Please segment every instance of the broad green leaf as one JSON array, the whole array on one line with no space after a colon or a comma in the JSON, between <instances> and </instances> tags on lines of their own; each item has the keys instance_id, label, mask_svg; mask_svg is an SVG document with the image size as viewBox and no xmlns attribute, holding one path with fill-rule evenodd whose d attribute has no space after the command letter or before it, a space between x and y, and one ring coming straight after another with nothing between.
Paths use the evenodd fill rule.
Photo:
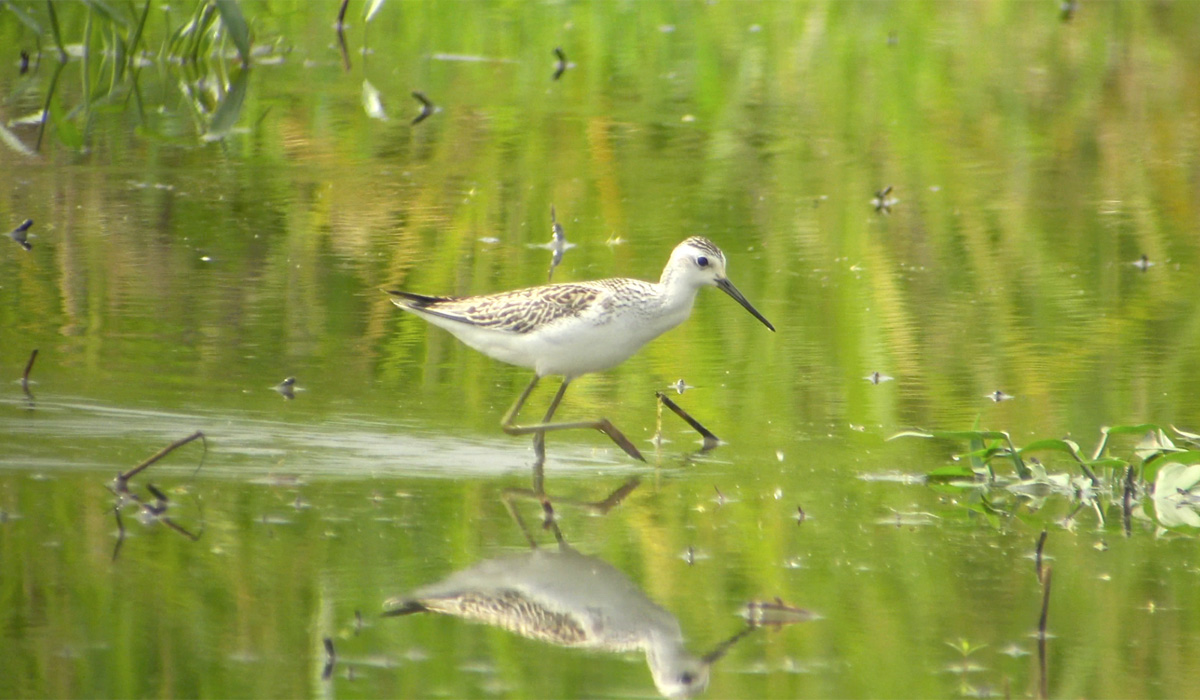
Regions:
<instances>
[{"instance_id":1,"label":"broad green leaf","mask_svg":"<svg viewBox=\"0 0 1200 700\"><path fill-rule=\"evenodd\" d=\"M243 64L248 66L250 62L251 50L250 32L237 0L214 0L224 26L237 48Z\"/></svg>"},{"instance_id":2,"label":"broad green leaf","mask_svg":"<svg viewBox=\"0 0 1200 700\"><path fill-rule=\"evenodd\" d=\"M64 145L73 150L81 150L83 146L83 136L78 126L62 111L57 102L52 102L49 110L51 123L54 127L56 136Z\"/></svg>"},{"instance_id":3,"label":"broad green leaf","mask_svg":"<svg viewBox=\"0 0 1200 700\"><path fill-rule=\"evenodd\" d=\"M933 470L926 474L926 479L930 481L940 482L953 481L964 479L974 479L976 476L975 472L966 465L947 465Z\"/></svg>"},{"instance_id":4,"label":"broad green leaf","mask_svg":"<svg viewBox=\"0 0 1200 700\"><path fill-rule=\"evenodd\" d=\"M1093 461L1101 457L1106 449L1111 436L1127 434L1143 434L1150 431L1159 430L1159 426L1155 424L1138 424L1134 425L1127 425L1109 426L1101 428L1102 438L1093 455Z\"/></svg>"},{"instance_id":5,"label":"broad green leaf","mask_svg":"<svg viewBox=\"0 0 1200 700\"><path fill-rule=\"evenodd\" d=\"M994 478L994 474L991 470L987 460L980 455L989 449L980 437L970 437L969 442L970 453L974 455L968 458L971 467L976 471L982 471L987 470L989 475Z\"/></svg>"},{"instance_id":6,"label":"broad green leaf","mask_svg":"<svg viewBox=\"0 0 1200 700\"><path fill-rule=\"evenodd\" d=\"M243 68L237 72L228 91L214 113L208 132L204 136L204 140L209 141L221 139L229 133L240 117L248 85L249 69Z\"/></svg>"},{"instance_id":7,"label":"broad green leaf","mask_svg":"<svg viewBox=\"0 0 1200 700\"><path fill-rule=\"evenodd\" d=\"M1073 441L1062 439L1052 439L1054 438L1034 441L1019 449L1019 453L1023 455L1032 452L1056 451L1066 453L1078 461L1083 463L1085 461L1080 451L1078 444Z\"/></svg>"},{"instance_id":8,"label":"broad green leaf","mask_svg":"<svg viewBox=\"0 0 1200 700\"><path fill-rule=\"evenodd\" d=\"M1200 513L1196 510L1200 502L1192 492L1193 488L1200 484L1200 465L1169 464L1162 467L1155 480L1155 490L1153 498L1157 520L1164 527L1176 527L1181 526L1200 527Z\"/></svg>"},{"instance_id":9,"label":"broad green leaf","mask_svg":"<svg viewBox=\"0 0 1200 700\"><path fill-rule=\"evenodd\" d=\"M1151 457L1145 461L1145 466L1156 465L1160 465L1168 463L1176 463L1191 464L1200 463L1200 450L1183 450L1185 451L1163 452Z\"/></svg>"},{"instance_id":10,"label":"broad green leaf","mask_svg":"<svg viewBox=\"0 0 1200 700\"><path fill-rule=\"evenodd\" d=\"M113 55L113 61L112 84L109 89L110 95L115 89L115 84L121 81L121 79L127 66L127 49L125 41L113 30L111 42Z\"/></svg>"}]
</instances>

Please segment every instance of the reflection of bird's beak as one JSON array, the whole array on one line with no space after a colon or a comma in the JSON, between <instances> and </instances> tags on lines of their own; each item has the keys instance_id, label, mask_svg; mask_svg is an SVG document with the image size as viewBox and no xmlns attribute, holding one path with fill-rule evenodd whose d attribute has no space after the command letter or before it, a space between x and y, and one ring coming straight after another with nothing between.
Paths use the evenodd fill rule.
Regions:
<instances>
[{"instance_id":1,"label":"reflection of bird's beak","mask_svg":"<svg viewBox=\"0 0 1200 700\"><path fill-rule=\"evenodd\" d=\"M710 666L720 660L736 643L740 642L743 638L756 631L759 628L748 625L736 634L716 646L713 650L701 657L701 661L706 665Z\"/></svg>"},{"instance_id":2,"label":"reflection of bird's beak","mask_svg":"<svg viewBox=\"0 0 1200 700\"><path fill-rule=\"evenodd\" d=\"M727 278L718 278L716 281L716 286L733 298L774 333L776 329L745 297Z\"/></svg>"}]
</instances>

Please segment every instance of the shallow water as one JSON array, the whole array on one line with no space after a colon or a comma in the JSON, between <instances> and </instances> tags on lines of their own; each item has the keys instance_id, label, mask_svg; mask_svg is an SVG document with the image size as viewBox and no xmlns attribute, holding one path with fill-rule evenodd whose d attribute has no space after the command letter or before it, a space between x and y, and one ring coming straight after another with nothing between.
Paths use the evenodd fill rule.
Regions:
<instances>
[{"instance_id":1,"label":"shallow water","mask_svg":"<svg viewBox=\"0 0 1200 700\"><path fill-rule=\"evenodd\" d=\"M1196 529L1161 516L1142 484L1126 526L1116 473L1093 505L1080 502L1073 462L1042 453L1053 479L1011 486L1012 470L997 462L1000 484L930 485L922 477L971 449L965 441L886 439L904 429L1008 431L1017 444L1070 435L1089 455L1104 425L1151 423L1200 431L1200 349L1195 278L1200 182L1197 6L1085 3L1068 23L1040 4L461 4L387 3L370 23L351 17L347 72L326 12L285 3L244 3L258 46L274 46L248 74L235 129L211 141L214 114L237 82L236 60L211 57L189 68L156 58L164 35L186 23L192 8L152 6L137 99L98 51L63 68L38 156L0 146L0 230L33 218L30 252L0 239L0 647L0 696L655 696L644 653L569 649L437 615L379 618L384 600L530 546L504 500L532 487L530 441L501 433L498 420L529 379L392 307L381 289L469 295L545 282L552 204L572 243L553 279L656 278L672 247L688 235L708 235L727 252L730 278L779 330L773 335L723 294L703 289L691 319L614 370L575 381L558 415L570 419L606 415L648 455L641 465L592 432L550 435L544 479L563 539L579 553L607 563L677 621L688 650L702 656L745 628L744 605L779 598L817 618L746 635L712 666L706 697L911 697L1001 695L1176 698L1200 684ZM15 3L45 29L31 73L0 69L0 123L32 151L38 128L13 122L45 104L56 62L44 3ZM167 514L197 542L124 508L122 545L106 484L165 446L198 430L206 435L145 470L129 486L151 502L150 483L171 499ZM1043 600L1033 554L1042 530L1052 574L1044 671L1035 639ZM667 411L655 446L661 389L725 441L703 454L696 433ZM512 503L539 547L557 547L536 498ZM8 9L0 13L0 45L35 51L38 37ZM86 7L58 6L65 42L84 40ZM638 485L605 515L588 507L634 479ZM417 89L440 108L417 126ZM530 415L542 411L554 388L547 380L530 402ZM574 63L554 81L555 45ZM290 375L299 389L290 401L272 388ZM18 379L36 347L28 397ZM871 202L889 184L890 212ZM325 680L327 636L337 651ZM1126 456L1140 435L1117 440ZM106 39L94 14L94 47Z\"/></svg>"}]
</instances>

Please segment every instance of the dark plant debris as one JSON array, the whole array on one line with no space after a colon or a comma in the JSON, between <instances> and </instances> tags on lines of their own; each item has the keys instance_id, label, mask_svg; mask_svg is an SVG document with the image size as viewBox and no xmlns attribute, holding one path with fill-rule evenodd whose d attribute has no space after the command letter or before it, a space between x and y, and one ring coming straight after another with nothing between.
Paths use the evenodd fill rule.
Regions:
<instances>
[{"instance_id":1,"label":"dark plant debris","mask_svg":"<svg viewBox=\"0 0 1200 700\"><path fill-rule=\"evenodd\" d=\"M295 386L297 379L293 376L289 376L280 383L274 389L283 396L287 400L295 399Z\"/></svg>"},{"instance_id":2,"label":"dark plant debris","mask_svg":"<svg viewBox=\"0 0 1200 700\"><path fill-rule=\"evenodd\" d=\"M25 221L9 233L10 238L20 245L25 251L32 251L32 244L27 241L27 232L34 223L32 219L26 219Z\"/></svg>"},{"instance_id":3,"label":"dark plant debris","mask_svg":"<svg viewBox=\"0 0 1200 700\"><path fill-rule=\"evenodd\" d=\"M890 214L892 208L901 201L894 197L890 196L893 190L893 186L889 185L877 191L871 202L876 212L886 215Z\"/></svg>"},{"instance_id":4,"label":"dark plant debris","mask_svg":"<svg viewBox=\"0 0 1200 700\"><path fill-rule=\"evenodd\" d=\"M421 103L421 109L417 117L412 120L411 124L415 126L423 121L433 114L435 110L435 106L421 91L413 91L412 96Z\"/></svg>"},{"instance_id":5,"label":"dark plant debris","mask_svg":"<svg viewBox=\"0 0 1200 700\"><path fill-rule=\"evenodd\" d=\"M204 444L204 455L207 451L207 442L203 433L199 431L172 443L131 469L118 475L114 482L107 487L118 499L113 511L118 528L118 539L111 558L115 561L118 556L125 537L125 530L120 512L123 508L131 504L135 505L144 519L151 522L161 522L192 541L196 541L200 538L201 532L194 533L178 524L166 515L171 502L163 491L148 483L146 489L153 499L142 497L130 488L130 482L139 474L180 447L198 439ZM203 453L194 473L202 467L204 458Z\"/></svg>"},{"instance_id":6,"label":"dark plant debris","mask_svg":"<svg viewBox=\"0 0 1200 700\"><path fill-rule=\"evenodd\" d=\"M568 66L566 55L561 47L556 47L553 51L557 58L555 71L553 75L553 80L557 81L563 74L567 70Z\"/></svg>"},{"instance_id":7,"label":"dark plant debris","mask_svg":"<svg viewBox=\"0 0 1200 700\"><path fill-rule=\"evenodd\" d=\"M322 673L322 680L327 681L331 678L336 664L337 658L333 642L331 638L327 636L323 638L323 643L325 651L325 662Z\"/></svg>"},{"instance_id":8,"label":"dark plant debris","mask_svg":"<svg viewBox=\"0 0 1200 700\"><path fill-rule=\"evenodd\" d=\"M339 10L335 27L339 48L343 61L344 70L348 72L351 70L351 63L345 37L344 31L345 25L344 21L348 6L349 0L342 0Z\"/></svg>"},{"instance_id":9,"label":"dark plant debris","mask_svg":"<svg viewBox=\"0 0 1200 700\"><path fill-rule=\"evenodd\" d=\"M1048 530L1042 530L1036 545L1035 554L1035 569L1038 582L1043 582L1044 573L1043 568L1043 558L1044 546L1048 536Z\"/></svg>"},{"instance_id":10,"label":"dark plant debris","mask_svg":"<svg viewBox=\"0 0 1200 700\"><path fill-rule=\"evenodd\" d=\"M662 392L658 390L655 394L659 401L686 422L703 437L703 445L702 450L709 450L720 444L720 439L673 401Z\"/></svg>"},{"instance_id":11,"label":"dark plant debris","mask_svg":"<svg viewBox=\"0 0 1200 700\"><path fill-rule=\"evenodd\" d=\"M1042 582L1043 586L1043 593L1041 611L1038 626L1039 688L1038 697L1044 699L1049 697L1048 690L1047 658L1046 654L1047 624L1052 578L1052 568L1048 567L1045 571Z\"/></svg>"}]
</instances>

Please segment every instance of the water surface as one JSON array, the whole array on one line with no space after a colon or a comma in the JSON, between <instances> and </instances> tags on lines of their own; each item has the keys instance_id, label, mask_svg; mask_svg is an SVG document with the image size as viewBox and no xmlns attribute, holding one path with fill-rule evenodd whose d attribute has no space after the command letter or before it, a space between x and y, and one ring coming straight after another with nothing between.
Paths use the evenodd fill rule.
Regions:
<instances>
[{"instance_id":1,"label":"water surface","mask_svg":"<svg viewBox=\"0 0 1200 700\"><path fill-rule=\"evenodd\" d=\"M633 463L597 433L551 435L544 482L566 543L612 567L677 621L687 648L700 656L744 629L744 604L778 598L819 617L744 637L712 669L706 697L927 697L999 695L1177 698L1200 684L1196 530L1158 522L1144 483L1126 533L1118 488L1082 509L1072 488L1013 491L925 485L921 478L970 448L965 442L885 439L902 429L1005 429L1017 443L1070 435L1090 454L1104 425L1151 423L1200 431L1200 311L1195 294L1200 196L1199 6L1087 2L1066 22L1052 5L817 3L386 4L368 24L351 6L346 70L327 7L249 1L242 6L262 53L243 75L229 40L181 66L163 42L196 8L150 4L141 72L115 77L103 15L92 11L90 58L71 57L54 83L57 56L44 3L12 3L43 29L0 11L0 44L33 53L30 73L0 69L0 122L30 152L39 129L20 120L51 103L49 123L35 156L0 146L0 230L33 218L30 252L0 239L0 329L0 696L655 696L646 655L568 649L440 615L379 619L384 601L477 564L529 550L503 496L532 485L530 442L501 433L498 419L528 381L527 371L498 364L392 307L381 289L467 295L543 283L548 271L551 204L573 244L553 278L657 277L672 248L687 235L707 235L728 253L730 278L779 330L773 335L724 295L705 289L690 320L614 370L575 381L559 414L566 419L606 415L647 453L648 464ZM127 534L117 558L111 478L198 429L208 440L183 447L132 481L139 495L152 483L171 499L169 515L197 541L123 511ZM673 397L726 443L700 455L697 434L667 412L658 449L655 393L682 378L694 388ZM1041 531L1053 573L1044 672L1035 639L1043 595L1032 556ZM65 43L84 43L90 20L85 5L55 5ZM536 500L515 504L539 547L557 547ZM634 477L640 483L605 516L573 503L599 501ZM243 88L233 127L215 133L216 114ZM28 397L18 381L32 349L39 349ZM1078 469L1044 454L1051 473L1075 478ZM419 89L439 108L417 125ZM291 375L301 390L289 401L272 388ZM539 413L554 388L545 381L529 407ZM879 212L871 200L887 186L896 202ZM573 64L554 81L556 46ZM326 636L338 654L326 680Z\"/></svg>"}]
</instances>

